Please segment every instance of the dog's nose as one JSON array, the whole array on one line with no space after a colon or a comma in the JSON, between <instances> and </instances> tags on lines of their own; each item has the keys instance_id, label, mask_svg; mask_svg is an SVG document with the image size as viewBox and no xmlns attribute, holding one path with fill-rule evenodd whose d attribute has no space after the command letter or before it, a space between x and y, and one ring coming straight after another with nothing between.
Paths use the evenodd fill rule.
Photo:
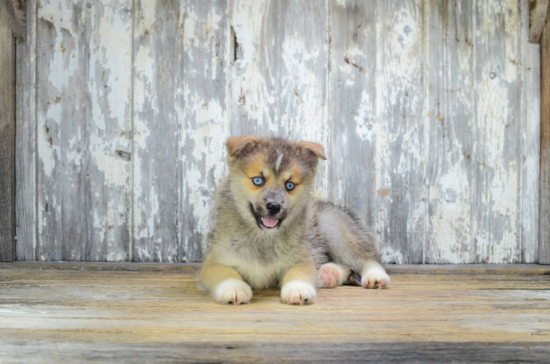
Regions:
<instances>
[{"instance_id":1,"label":"dog's nose","mask_svg":"<svg viewBox=\"0 0 550 364\"><path fill-rule=\"evenodd\" d=\"M280 204L275 202L269 202L268 204L267 202L266 208L270 214L276 214L280 212L281 208Z\"/></svg>"}]
</instances>

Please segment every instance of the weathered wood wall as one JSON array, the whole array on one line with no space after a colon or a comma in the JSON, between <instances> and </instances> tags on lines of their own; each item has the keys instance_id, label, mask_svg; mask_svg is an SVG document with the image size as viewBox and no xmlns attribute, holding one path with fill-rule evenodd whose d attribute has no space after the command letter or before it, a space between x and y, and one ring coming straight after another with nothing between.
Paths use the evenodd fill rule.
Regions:
<instances>
[{"instance_id":1,"label":"weathered wood wall","mask_svg":"<svg viewBox=\"0 0 550 364\"><path fill-rule=\"evenodd\" d=\"M15 44L8 18L8 15L4 8L4 4L0 2L0 261L12 261L16 259L15 238L15 118Z\"/></svg>"},{"instance_id":2,"label":"weathered wood wall","mask_svg":"<svg viewBox=\"0 0 550 364\"><path fill-rule=\"evenodd\" d=\"M543 29L541 45L541 129L540 178L540 236L538 261L542 264L550 264L550 24L546 22ZM548 14L550 14L550 7L547 7Z\"/></svg>"},{"instance_id":3,"label":"weathered wood wall","mask_svg":"<svg viewBox=\"0 0 550 364\"><path fill-rule=\"evenodd\" d=\"M198 261L204 248L214 188L226 171L224 141L228 136L252 133L316 141L325 145L330 159L320 167L314 195L345 204L359 211L378 234L385 263L497 263L536 262L538 254L539 208L540 92L539 45L529 44L529 1L437 0L303 0L207 0L154 1L136 0L45 0L28 2L29 42L17 47L19 80L17 112L18 178L18 259L25 260L156 261Z\"/></svg>"}]
</instances>

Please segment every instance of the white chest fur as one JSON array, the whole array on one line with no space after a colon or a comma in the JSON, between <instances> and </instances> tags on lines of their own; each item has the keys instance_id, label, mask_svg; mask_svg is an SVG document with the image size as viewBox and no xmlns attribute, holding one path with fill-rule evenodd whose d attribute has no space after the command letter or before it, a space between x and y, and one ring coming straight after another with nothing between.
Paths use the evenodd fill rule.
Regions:
<instances>
[{"instance_id":1,"label":"white chest fur","mask_svg":"<svg viewBox=\"0 0 550 364\"><path fill-rule=\"evenodd\" d=\"M232 267L237 270L244 280L254 289L260 289L273 287L277 286L284 273L292 266L292 262L290 262L286 259L279 259L268 262L251 259L242 257L234 253L230 253L225 255L220 263Z\"/></svg>"}]
</instances>

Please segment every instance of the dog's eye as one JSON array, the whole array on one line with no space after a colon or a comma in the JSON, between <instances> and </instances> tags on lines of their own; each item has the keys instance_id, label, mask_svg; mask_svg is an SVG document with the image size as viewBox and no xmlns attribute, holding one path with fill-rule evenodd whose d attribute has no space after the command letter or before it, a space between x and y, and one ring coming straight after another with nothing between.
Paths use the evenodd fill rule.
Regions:
<instances>
[{"instance_id":1,"label":"dog's eye","mask_svg":"<svg viewBox=\"0 0 550 364\"><path fill-rule=\"evenodd\" d=\"M292 182L287 182L286 185L286 189L289 191L293 190L295 188L295 184Z\"/></svg>"},{"instance_id":2,"label":"dog's eye","mask_svg":"<svg viewBox=\"0 0 550 364\"><path fill-rule=\"evenodd\" d=\"M264 179L261 177L254 177L252 180L255 185L258 186L262 186L264 183Z\"/></svg>"}]
</instances>

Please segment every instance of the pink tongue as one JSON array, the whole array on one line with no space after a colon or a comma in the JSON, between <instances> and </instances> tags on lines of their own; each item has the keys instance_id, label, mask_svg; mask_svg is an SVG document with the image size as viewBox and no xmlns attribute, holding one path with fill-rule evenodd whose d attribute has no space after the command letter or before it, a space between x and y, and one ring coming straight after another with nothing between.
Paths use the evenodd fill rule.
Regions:
<instances>
[{"instance_id":1,"label":"pink tongue","mask_svg":"<svg viewBox=\"0 0 550 364\"><path fill-rule=\"evenodd\" d=\"M263 219L263 223L266 227L271 228L275 227L277 225L278 221L277 219L272 218L268 217L264 217Z\"/></svg>"}]
</instances>

